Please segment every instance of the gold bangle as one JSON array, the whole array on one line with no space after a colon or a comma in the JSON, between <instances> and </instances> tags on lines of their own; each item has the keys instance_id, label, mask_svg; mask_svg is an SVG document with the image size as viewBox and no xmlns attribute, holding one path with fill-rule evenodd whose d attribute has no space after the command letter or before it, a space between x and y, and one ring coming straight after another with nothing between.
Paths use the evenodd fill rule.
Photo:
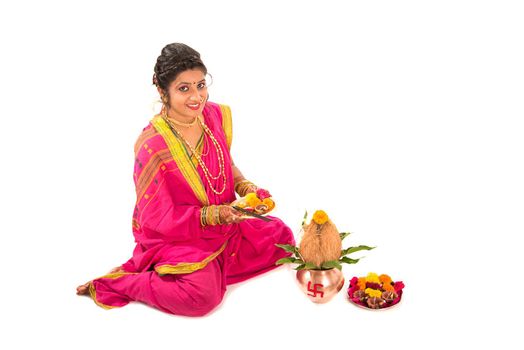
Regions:
<instances>
[{"instance_id":1,"label":"gold bangle","mask_svg":"<svg viewBox=\"0 0 524 350\"><path fill-rule=\"evenodd\" d=\"M202 224L203 227L208 225L207 219L206 217L208 209L208 207L206 206L202 208L201 218Z\"/></svg>"},{"instance_id":2,"label":"gold bangle","mask_svg":"<svg viewBox=\"0 0 524 350\"><path fill-rule=\"evenodd\" d=\"M235 192L239 193L238 192L239 185L240 186L244 183L248 181L249 180L244 179L235 183L234 188Z\"/></svg>"},{"instance_id":3,"label":"gold bangle","mask_svg":"<svg viewBox=\"0 0 524 350\"><path fill-rule=\"evenodd\" d=\"M244 179L243 180L236 183L235 186L235 190L240 186L244 185L245 184L252 183L248 180Z\"/></svg>"},{"instance_id":4,"label":"gold bangle","mask_svg":"<svg viewBox=\"0 0 524 350\"><path fill-rule=\"evenodd\" d=\"M210 218L209 217L209 213L211 210L211 206L209 205L206 210L206 222L208 225L212 225L214 223L212 223Z\"/></svg>"},{"instance_id":5,"label":"gold bangle","mask_svg":"<svg viewBox=\"0 0 524 350\"><path fill-rule=\"evenodd\" d=\"M202 209L201 214L201 222L203 227L208 225L206 215L207 215L207 211L208 207L206 206L205 205Z\"/></svg>"},{"instance_id":6,"label":"gold bangle","mask_svg":"<svg viewBox=\"0 0 524 350\"><path fill-rule=\"evenodd\" d=\"M220 225L221 224L220 219L220 206L216 206L215 208L216 224Z\"/></svg>"},{"instance_id":7,"label":"gold bangle","mask_svg":"<svg viewBox=\"0 0 524 350\"><path fill-rule=\"evenodd\" d=\"M214 205L210 205L206 213L206 219L208 224L214 226L215 224L213 218L213 209Z\"/></svg>"},{"instance_id":8,"label":"gold bangle","mask_svg":"<svg viewBox=\"0 0 524 350\"><path fill-rule=\"evenodd\" d=\"M256 186L255 184L248 180L244 180L235 185L235 192L239 194L239 196L243 197L245 196L247 191L250 186Z\"/></svg>"}]
</instances>

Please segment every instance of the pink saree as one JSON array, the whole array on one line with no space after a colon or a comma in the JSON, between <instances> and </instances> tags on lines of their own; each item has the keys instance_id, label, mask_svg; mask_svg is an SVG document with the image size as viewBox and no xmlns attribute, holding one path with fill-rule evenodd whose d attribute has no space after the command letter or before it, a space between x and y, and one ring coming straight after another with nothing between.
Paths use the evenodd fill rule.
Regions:
<instances>
[{"instance_id":1,"label":"pink saree","mask_svg":"<svg viewBox=\"0 0 524 350\"><path fill-rule=\"evenodd\" d=\"M290 255L274 244L296 244L292 232L280 219L270 216L274 221L266 222L256 219L249 219L237 224L202 227L200 221L200 208L205 205L231 203L235 198L230 149L232 137L231 113L229 107L208 101L203 111L204 120L223 150L227 180L225 192L218 196L210 189L200 166L194 157L190 157L184 145L159 115L155 116L139 137L135 146L135 163L134 178L137 196L132 222L132 227L136 245L132 257L121 266L124 271L103 276L91 281L89 291L95 303L107 309L126 305L131 301L139 301L169 313L190 316L201 316L210 312L222 301L227 285L242 281L276 268L275 261ZM205 133L198 146L205 148L202 158L212 174L218 174L218 159L211 142ZM215 188L221 188L222 183L214 184Z\"/></svg>"}]
</instances>

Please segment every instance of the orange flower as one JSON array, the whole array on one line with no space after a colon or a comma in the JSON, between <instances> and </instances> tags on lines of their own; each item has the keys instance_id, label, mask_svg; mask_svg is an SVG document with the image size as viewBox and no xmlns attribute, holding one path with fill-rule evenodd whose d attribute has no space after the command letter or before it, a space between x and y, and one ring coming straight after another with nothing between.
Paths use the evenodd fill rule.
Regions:
<instances>
[{"instance_id":1,"label":"orange flower","mask_svg":"<svg viewBox=\"0 0 524 350\"><path fill-rule=\"evenodd\" d=\"M329 219L327 214L322 210L318 210L314 213L313 217L313 221L320 225L321 225L327 222L328 220Z\"/></svg>"},{"instance_id":2,"label":"orange flower","mask_svg":"<svg viewBox=\"0 0 524 350\"><path fill-rule=\"evenodd\" d=\"M364 277L360 277L359 279L358 277L358 281L357 283L360 290L362 290L366 289L366 278Z\"/></svg>"},{"instance_id":3,"label":"orange flower","mask_svg":"<svg viewBox=\"0 0 524 350\"><path fill-rule=\"evenodd\" d=\"M268 207L268 212L272 210L275 206L275 205L274 201L270 198L266 198L261 202L264 204Z\"/></svg>"},{"instance_id":4,"label":"orange flower","mask_svg":"<svg viewBox=\"0 0 524 350\"><path fill-rule=\"evenodd\" d=\"M389 282L382 284L382 289L385 291L390 291L394 292L395 290L393 285Z\"/></svg>"},{"instance_id":5,"label":"orange flower","mask_svg":"<svg viewBox=\"0 0 524 350\"><path fill-rule=\"evenodd\" d=\"M384 284L387 283L391 283L392 281L391 277L389 275L385 274L381 274L379 277L380 282Z\"/></svg>"}]
</instances>

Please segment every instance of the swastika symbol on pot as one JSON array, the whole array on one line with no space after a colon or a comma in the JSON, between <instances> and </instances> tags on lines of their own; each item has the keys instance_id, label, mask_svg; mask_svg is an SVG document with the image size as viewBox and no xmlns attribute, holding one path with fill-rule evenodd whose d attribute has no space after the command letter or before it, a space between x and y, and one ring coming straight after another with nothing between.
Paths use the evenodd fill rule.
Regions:
<instances>
[{"instance_id":1,"label":"swastika symbol on pot","mask_svg":"<svg viewBox=\"0 0 524 350\"><path fill-rule=\"evenodd\" d=\"M314 294L310 294L308 293L309 296L316 297L318 293L319 294L322 299L324 295L324 292L316 288L319 288L317 287L323 288L323 284L314 284L313 289L311 287L311 281L309 281L308 284L308 289L307 287L308 292L312 292Z\"/></svg>"}]
</instances>

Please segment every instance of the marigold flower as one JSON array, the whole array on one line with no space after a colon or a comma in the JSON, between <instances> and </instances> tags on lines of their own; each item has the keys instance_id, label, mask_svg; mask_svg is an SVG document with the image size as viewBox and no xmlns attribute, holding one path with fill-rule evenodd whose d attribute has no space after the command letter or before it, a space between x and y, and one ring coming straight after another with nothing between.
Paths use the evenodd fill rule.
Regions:
<instances>
[{"instance_id":1,"label":"marigold flower","mask_svg":"<svg viewBox=\"0 0 524 350\"><path fill-rule=\"evenodd\" d=\"M272 211L270 210L274 209L275 205L274 201L270 198L267 198L263 199L262 203L266 205L268 207L268 211Z\"/></svg>"},{"instance_id":2,"label":"marigold flower","mask_svg":"<svg viewBox=\"0 0 524 350\"><path fill-rule=\"evenodd\" d=\"M381 274L379 277L380 282L384 284L385 283L391 283L392 281L391 277L389 275L385 274Z\"/></svg>"},{"instance_id":3,"label":"marigold flower","mask_svg":"<svg viewBox=\"0 0 524 350\"><path fill-rule=\"evenodd\" d=\"M371 297L376 297L378 298L382 296L382 291L374 289L368 288L365 291L365 293Z\"/></svg>"},{"instance_id":4,"label":"marigold flower","mask_svg":"<svg viewBox=\"0 0 524 350\"><path fill-rule=\"evenodd\" d=\"M376 283L380 283L380 281L378 275L376 273L371 272L366 276L366 280L367 282Z\"/></svg>"},{"instance_id":5,"label":"marigold flower","mask_svg":"<svg viewBox=\"0 0 524 350\"><path fill-rule=\"evenodd\" d=\"M395 289L392 284L388 282L389 283L385 283L382 285L382 289L385 291L390 291L394 292L395 290Z\"/></svg>"},{"instance_id":6,"label":"marigold flower","mask_svg":"<svg viewBox=\"0 0 524 350\"><path fill-rule=\"evenodd\" d=\"M321 225L327 222L328 220L329 219L327 214L322 210L318 210L314 213L313 217L313 221L320 225Z\"/></svg>"},{"instance_id":7,"label":"marigold flower","mask_svg":"<svg viewBox=\"0 0 524 350\"><path fill-rule=\"evenodd\" d=\"M257 198L256 193L252 192L249 193L244 196L245 201L246 200L253 199L253 198Z\"/></svg>"},{"instance_id":8,"label":"marigold flower","mask_svg":"<svg viewBox=\"0 0 524 350\"><path fill-rule=\"evenodd\" d=\"M261 204L261 200L257 197L256 193L249 193L245 196L245 200L248 207L254 208L258 205Z\"/></svg>"},{"instance_id":9,"label":"marigold flower","mask_svg":"<svg viewBox=\"0 0 524 350\"><path fill-rule=\"evenodd\" d=\"M358 282L357 282L359 289L363 290L366 289L366 281L365 277L360 277L359 279L358 277Z\"/></svg>"}]
</instances>

